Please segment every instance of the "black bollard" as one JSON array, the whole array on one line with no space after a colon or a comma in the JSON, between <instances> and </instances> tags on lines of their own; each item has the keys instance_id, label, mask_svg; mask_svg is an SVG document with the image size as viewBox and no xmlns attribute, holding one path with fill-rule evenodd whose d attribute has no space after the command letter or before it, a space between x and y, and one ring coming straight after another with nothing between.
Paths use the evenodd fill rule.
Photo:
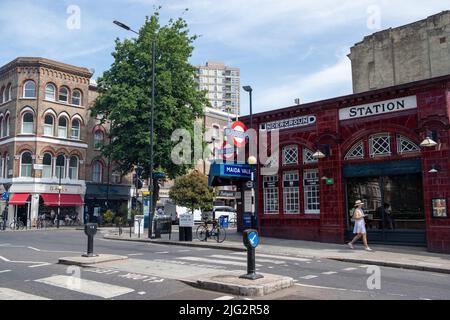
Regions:
<instances>
[{"instance_id":1,"label":"black bollard","mask_svg":"<svg viewBox=\"0 0 450 320\"><path fill-rule=\"evenodd\" d=\"M257 230L252 229L248 229L243 232L243 242L247 249L247 274L240 276L239 278L254 280L261 278L263 278L263 276L259 274L256 274L255 252L255 248L259 245L259 238Z\"/></svg>"},{"instance_id":2,"label":"black bollard","mask_svg":"<svg viewBox=\"0 0 450 320\"><path fill-rule=\"evenodd\" d=\"M87 253L82 255L84 257L93 257L98 256L94 254L94 236L97 232L97 226L99 226L95 223L89 223L85 225L85 229L84 231L85 233L88 237L87 249Z\"/></svg>"}]
</instances>

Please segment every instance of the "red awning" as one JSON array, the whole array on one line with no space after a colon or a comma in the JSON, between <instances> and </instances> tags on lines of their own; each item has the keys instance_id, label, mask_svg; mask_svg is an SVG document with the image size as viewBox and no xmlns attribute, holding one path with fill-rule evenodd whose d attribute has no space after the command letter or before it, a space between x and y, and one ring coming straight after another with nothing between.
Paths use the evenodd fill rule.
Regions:
<instances>
[{"instance_id":1,"label":"red awning","mask_svg":"<svg viewBox=\"0 0 450 320\"><path fill-rule=\"evenodd\" d=\"M80 195L76 194L41 194L42 197L44 201L44 205L47 206L80 206L84 204L84 203Z\"/></svg>"},{"instance_id":2,"label":"red awning","mask_svg":"<svg viewBox=\"0 0 450 320\"><path fill-rule=\"evenodd\" d=\"M23 193L17 193L12 196L8 203L10 204L17 205L23 205L25 204L27 200L30 195L29 193L21 194Z\"/></svg>"}]
</instances>

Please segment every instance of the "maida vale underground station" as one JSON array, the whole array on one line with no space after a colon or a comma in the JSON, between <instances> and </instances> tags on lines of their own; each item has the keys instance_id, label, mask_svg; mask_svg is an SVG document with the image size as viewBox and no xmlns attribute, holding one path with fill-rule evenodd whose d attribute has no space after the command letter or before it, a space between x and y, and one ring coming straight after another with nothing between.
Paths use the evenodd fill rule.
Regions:
<instances>
[{"instance_id":1,"label":"maida vale underground station","mask_svg":"<svg viewBox=\"0 0 450 320\"><path fill-rule=\"evenodd\" d=\"M251 203L251 194L247 187L252 167L256 170L256 224L261 236L338 243L344 243L352 237L353 224L349 212L356 200L363 200L369 241L373 243L427 247L429 251L450 253L450 148L450 75L381 89L254 114L252 118L253 130L266 131L270 145L271 132L277 129L279 136L279 151L269 155L269 161L255 165L225 162L212 164L209 179L211 185L233 185L237 186L238 230L249 227L249 214ZM276 163L278 157L278 169L270 175L263 175L262 170ZM246 116L238 119L250 128L250 117Z\"/></svg>"}]
</instances>

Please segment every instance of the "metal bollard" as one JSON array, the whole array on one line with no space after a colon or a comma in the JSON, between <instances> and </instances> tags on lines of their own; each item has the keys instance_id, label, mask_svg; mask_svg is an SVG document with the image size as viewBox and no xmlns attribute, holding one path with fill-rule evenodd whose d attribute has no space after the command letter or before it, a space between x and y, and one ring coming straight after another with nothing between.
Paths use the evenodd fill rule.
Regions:
<instances>
[{"instance_id":1,"label":"metal bollard","mask_svg":"<svg viewBox=\"0 0 450 320\"><path fill-rule=\"evenodd\" d=\"M82 255L84 257L93 257L98 256L94 254L94 236L97 232L97 226L99 226L95 223L89 223L85 225L84 233L88 236L87 251L87 253Z\"/></svg>"},{"instance_id":2,"label":"metal bollard","mask_svg":"<svg viewBox=\"0 0 450 320\"><path fill-rule=\"evenodd\" d=\"M254 280L261 278L263 278L263 276L259 274L256 274L255 252L255 248L259 245L259 236L257 230L252 229L248 229L243 232L243 242L247 249L247 274L240 276L239 278Z\"/></svg>"}]
</instances>

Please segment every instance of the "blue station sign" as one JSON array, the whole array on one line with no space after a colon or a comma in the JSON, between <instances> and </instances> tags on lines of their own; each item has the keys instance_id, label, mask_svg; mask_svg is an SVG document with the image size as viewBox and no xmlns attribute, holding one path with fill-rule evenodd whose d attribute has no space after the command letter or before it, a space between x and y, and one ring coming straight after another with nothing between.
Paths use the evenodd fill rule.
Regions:
<instances>
[{"instance_id":1,"label":"blue station sign","mask_svg":"<svg viewBox=\"0 0 450 320\"><path fill-rule=\"evenodd\" d=\"M221 174L222 176L226 176L244 178L248 177L249 179L251 176L251 167L247 165L239 165L225 164L222 166L222 170Z\"/></svg>"}]
</instances>

